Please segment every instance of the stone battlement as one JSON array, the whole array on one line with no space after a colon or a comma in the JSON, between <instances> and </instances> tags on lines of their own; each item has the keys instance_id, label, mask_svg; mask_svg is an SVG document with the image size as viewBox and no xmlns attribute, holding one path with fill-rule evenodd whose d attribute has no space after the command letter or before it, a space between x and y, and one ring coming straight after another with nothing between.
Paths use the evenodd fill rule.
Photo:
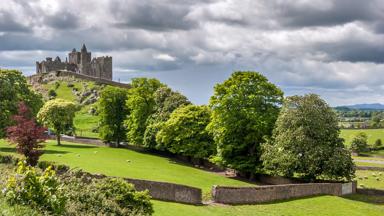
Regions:
<instances>
[{"instance_id":1,"label":"stone battlement","mask_svg":"<svg viewBox=\"0 0 384 216\"><path fill-rule=\"evenodd\" d=\"M36 62L36 74L44 73L61 70L70 71L80 74L84 75L108 80L112 80L112 56L107 56L97 57L92 59L91 52L88 52L84 43L79 53L75 48L68 54L65 62L62 62L60 58L56 57L53 61L51 57L48 57L44 60L40 62Z\"/></svg>"}]
</instances>

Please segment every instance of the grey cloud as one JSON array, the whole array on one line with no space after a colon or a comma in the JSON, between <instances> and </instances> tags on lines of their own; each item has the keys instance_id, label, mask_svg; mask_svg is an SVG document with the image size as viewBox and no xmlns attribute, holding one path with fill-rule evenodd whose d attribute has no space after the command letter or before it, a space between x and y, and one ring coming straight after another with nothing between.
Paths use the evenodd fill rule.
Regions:
<instances>
[{"instance_id":1,"label":"grey cloud","mask_svg":"<svg viewBox=\"0 0 384 216\"><path fill-rule=\"evenodd\" d=\"M155 1L149 2L144 2L133 1L127 2L113 1L110 5L111 12L115 18L115 26L121 28L136 28L157 31L182 30L186 30L194 28L198 25L196 22L186 19L185 17L189 10L188 6L186 7L182 5L175 5L171 3L167 4L162 4Z\"/></svg>"},{"instance_id":2,"label":"grey cloud","mask_svg":"<svg viewBox=\"0 0 384 216\"><path fill-rule=\"evenodd\" d=\"M29 32L30 30L28 27L20 23L16 22L12 14L9 12L4 11L0 11L0 32Z\"/></svg>"},{"instance_id":3,"label":"grey cloud","mask_svg":"<svg viewBox=\"0 0 384 216\"><path fill-rule=\"evenodd\" d=\"M59 12L53 15L49 15L44 18L45 23L51 27L59 29L71 29L75 28L79 26L79 19L81 19L74 14L70 12L66 11L61 11L63 12Z\"/></svg>"}]
</instances>

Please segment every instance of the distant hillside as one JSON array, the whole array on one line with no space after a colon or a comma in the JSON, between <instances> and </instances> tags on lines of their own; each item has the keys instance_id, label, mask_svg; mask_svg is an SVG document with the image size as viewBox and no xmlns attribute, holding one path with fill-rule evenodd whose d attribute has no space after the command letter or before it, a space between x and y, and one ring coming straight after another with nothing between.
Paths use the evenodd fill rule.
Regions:
<instances>
[{"instance_id":1,"label":"distant hillside","mask_svg":"<svg viewBox=\"0 0 384 216\"><path fill-rule=\"evenodd\" d=\"M352 109L359 110L384 110L384 104L377 103L373 103L371 104L357 104L353 105L339 106L335 107L335 109L340 110L354 110Z\"/></svg>"}]
</instances>

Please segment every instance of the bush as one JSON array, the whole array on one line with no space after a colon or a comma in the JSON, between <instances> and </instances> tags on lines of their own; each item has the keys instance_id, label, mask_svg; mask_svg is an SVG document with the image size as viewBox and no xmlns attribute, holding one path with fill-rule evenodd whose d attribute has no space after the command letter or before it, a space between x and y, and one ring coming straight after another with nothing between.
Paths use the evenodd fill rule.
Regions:
<instances>
[{"instance_id":1,"label":"bush","mask_svg":"<svg viewBox=\"0 0 384 216\"><path fill-rule=\"evenodd\" d=\"M366 134L364 132L360 132L353 138L351 146L351 150L354 152L359 154L360 153L368 150L368 146L367 142L368 138Z\"/></svg>"},{"instance_id":2,"label":"bush","mask_svg":"<svg viewBox=\"0 0 384 216\"><path fill-rule=\"evenodd\" d=\"M58 94L54 91L56 90L50 89L48 92L48 96L51 98L55 98L57 95Z\"/></svg>"},{"instance_id":3,"label":"bush","mask_svg":"<svg viewBox=\"0 0 384 216\"><path fill-rule=\"evenodd\" d=\"M377 139L375 142L374 146L372 146L376 149L383 147L382 146L382 140L381 139Z\"/></svg>"},{"instance_id":4,"label":"bush","mask_svg":"<svg viewBox=\"0 0 384 216\"><path fill-rule=\"evenodd\" d=\"M49 166L41 175L32 167L27 165L26 162L20 162L19 161L15 176L10 176L4 189L3 192L7 201L12 205L17 204L24 205L28 205L34 208L49 212L53 214L60 214L65 211L66 199L63 193L58 180L54 171Z\"/></svg>"},{"instance_id":5,"label":"bush","mask_svg":"<svg viewBox=\"0 0 384 216\"><path fill-rule=\"evenodd\" d=\"M63 178L66 186L65 189L69 197L69 202L67 208L67 215L115 215L117 216L121 215L151 215L153 212L152 204L150 202L150 198L147 192L135 192L133 185L132 185L120 179L96 179L88 178L80 173L73 173L68 176Z\"/></svg>"}]
</instances>

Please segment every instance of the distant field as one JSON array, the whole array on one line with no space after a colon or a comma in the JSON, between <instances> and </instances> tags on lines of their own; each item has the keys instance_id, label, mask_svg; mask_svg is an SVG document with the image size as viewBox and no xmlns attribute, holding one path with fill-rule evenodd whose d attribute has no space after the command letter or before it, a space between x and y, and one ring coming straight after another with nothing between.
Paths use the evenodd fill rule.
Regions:
<instances>
[{"instance_id":1,"label":"distant field","mask_svg":"<svg viewBox=\"0 0 384 216\"><path fill-rule=\"evenodd\" d=\"M341 130L341 134L340 136L345 139L345 144L346 146L350 146L353 138L360 132L363 132L367 134L368 138L368 144L373 145L376 140L380 138L384 143L384 129L343 129Z\"/></svg>"}]
</instances>

